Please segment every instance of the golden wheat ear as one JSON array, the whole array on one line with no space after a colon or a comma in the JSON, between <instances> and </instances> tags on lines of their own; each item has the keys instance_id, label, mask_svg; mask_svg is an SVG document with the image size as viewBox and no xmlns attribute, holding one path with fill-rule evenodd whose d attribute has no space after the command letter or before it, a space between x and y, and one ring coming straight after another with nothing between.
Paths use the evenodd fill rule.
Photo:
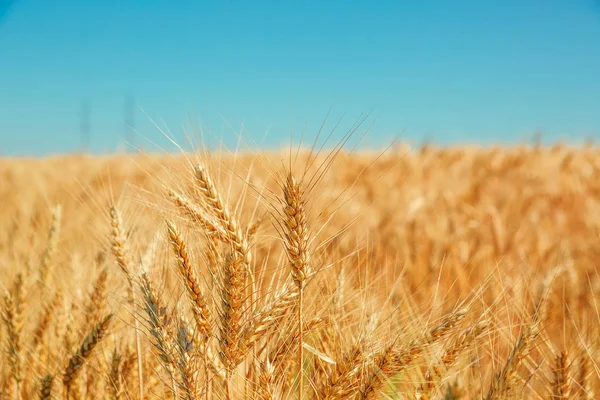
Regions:
<instances>
[{"instance_id":1,"label":"golden wheat ear","mask_svg":"<svg viewBox=\"0 0 600 400\"><path fill-rule=\"evenodd\" d=\"M143 296L143 308L147 318L148 328L153 339L153 344L156 350L164 368L172 377L176 368L176 352L173 345L173 337L172 333L167 325L170 321L170 317L167 313L167 309L162 306L161 301L157 293L154 289L147 274L142 274L140 286Z\"/></svg>"},{"instance_id":2,"label":"golden wheat ear","mask_svg":"<svg viewBox=\"0 0 600 400\"><path fill-rule=\"evenodd\" d=\"M115 347L110 360L110 368L107 375L106 381L107 391L111 393L111 399L115 400L119 400L123 393L123 384L122 373L123 361L122 356L120 351Z\"/></svg>"},{"instance_id":3,"label":"golden wheat ear","mask_svg":"<svg viewBox=\"0 0 600 400\"><path fill-rule=\"evenodd\" d=\"M64 386L67 399L68 399L73 384L85 362L89 359L94 349L104 337L107 334L110 323L113 317L113 314L109 314L94 326L91 331L86 337L77 351L69 360L68 365L63 374L63 386Z\"/></svg>"},{"instance_id":4,"label":"golden wheat ear","mask_svg":"<svg viewBox=\"0 0 600 400\"><path fill-rule=\"evenodd\" d=\"M246 265L250 264L252 260L247 239L235 218L224 203L220 194L208 171L203 166L197 166L194 171L196 179L199 189L207 203L209 211L214 215L224 229L228 242Z\"/></svg>"},{"instance_id":5,"label":"golden wheat ear","mask_svg":"<svg viewBox=\"0 0 600 400\"><path fill-rule=\"evenodd\" d=\"M497 373L493 379L485 399L490 400L501 398L505 398L513 394L516 389L518 372L519 367L528 355L534 343L540 334L541 324L546 315L547 309L548 299L553 281L559 270L552 270L546 277L543 282L539 297L536 303L533 319L529 325L519 337L511 351L501 371Z\"/></svg>"},{"instance_id":6,"label":"golden wheat ear","mask_svg":"<svg viewBox=\"0 0 600 400\"><path fill-rule=\"evenodd\" d=\"M221 307L220 314L221 323L219 338L219 357L225 369L226 377L225 387L226 397L231 399L232 393L232 381L235 369L243 360L243 354L240 350L241 327L244 321L244 311L247 298L250 303L249 309L254 307L255 281L250 266L252 260L247 239L233 214L229 211L207 169L199 164L194 170L195 181L208 210L217 221L219 226L211 225L208 219L196 214L196 218L201 221L206 228L209 238L216 237L232 250L222 263L222 282L220 292ZM183 207L189 213L193 210L189 207ZM250 287L245 283L249 278L251 282ZM245 292L250 288L249 297ZM181 206L183 202L175 200Z\"/></svg>"},{"instance_id":7,"label":"golden wheat ear","mask_svg":"<svg viewBox=\"0 0 600 400\"><path fill-rule=\"evenodd\" d=\"M128 281L131 285L132 279L131 262L127 242L127 238L124 227L121 213L116 206L110 206L110 213L111 233L110 237L111 245L111 250L117 262L117 264L126 277Z\"/></svg>"},{"instance_id":8,"label":"golden wheat ear","mask_svg":"<svg viewBox=\"0 0 600 400\"><path fill-rule=\"evenodd\" d=\"M316 398L326 400L344 399L352 395L355 389L355 379L360 369L361 365L364 361L363 343L360 341L353 345L349 351L342 357L341 361L337 362L333 371L327 378L317 392Z\"/></svg>"},{"instance_id":9,"label":"golden wheat ear","mask_svg":"<svg viewBox=\"0 0 600 400\"><path fill-rule=\"evenodd\" d=\"M371 364L367 366L367 373L361 380L363 383L360 393L359 398L366 400L375 398L381 391L384 383L386 379L405 370L411 363L421 356L430 347L451 333L465 317L469 308L462 308L446 316L442 321L426 332L418 339L407 347L398 349L398 345L394 342L388 345L381 351L376 353Z\"/></svg>"},{"instance_id":10,"label":"golden wheat ear","mask_svg":"<svg viewBox=\"0 0 600 400\"><path fill-rule=\"evenodd\" d=\"M284 203L283 216L284 220L282 224L285 228L285 237L284 244L288 259L290 264L292 276L298 290L297 305L297 327L299 336L297 353L299 370L298 399L302 400L304 389L303 384L304 378L303 363L304 359L303 354L304 343L303 334L303 296L306 278L310 269L310 254L309 250L310 236L307 221L307 216L302 189L290 171L283 187L283 199Z\"/></svg>"},{"instance_id":11,"label":"golden wheat ear","mask_svg":"<svg viewBox=\"0 0 600 400\"><path fill-rule=\"evenodd\" d=\"M571 387L570 364L568 352L564 349L561 353L555 356L553 372L552 393L552 399L570 399Z\"/></svg>"},{"instance_id":12,"label":"golden wheat ear","mask_svg":"<svg viewBox=\"0 0 600 400\"><path fill-rule=\"evenodd\" d=\"M456 362L461 353L468 349L484 332L488 327L490 323L490 319L483 319L468 328L462 333L453 339L450 345L445 351L441 358L440 362L436 365L429 368L425 375L425 382L419 386L416 392L415 397L421 400L427 400L431 399L437 386L442 380L444 373L448 371Z\"/></svg>"},{"instance_id":13,"label":"golden wheat ear","mask_svg":"<svg viewBox=\"0 0 600 400\"><path fill-rule=\"evenodd\" d=\"M1 311L1 315L7 334L6 343L9 369L8 386L16 393L21 394L23 377L22 346L23 320L24 294L24 283L22 275L19 273L16 277L11 289L4 297L4 303Z\"/></svg>"},{"instance_id":14,"label":"golden wheat ear","mask_svg":"<svg viewBox=\"0 0 600 400\"><path fill-rule=\"evenodd\" d=\"M48 277L53 267L59 240L62 216L62 209L61 205L56 205L52 211L52 219L49 231L48 233L47 246L43 256L39 272L39 279L42 289L46 286Z\"/></svg>"},{"instance_id":15,"label":"golden wheat ear","mask_svg":"<svg viewBox=\"0 0 600 400\"><path fill-rule=\"evenodd\" d=\"M185 241L175 225L171 222L167 221L167 225L170 241L174 252L179 273L182 278L191 303L193 314L200 334L204 343L211 337L213 325L212 318L209 312L208 305L203 295L199 284L192 267L187 251Z\"/></svg>"},{"instance_id":16,"label":"golden wheat ear","mask_svg":"<svg viewBox=\"0 0 600 400\"><path fill-rule=\"evenodd\" d=\"M52 386L54 378L54 376L52 375L46 375L41 381L40 385L39 394L39 399L42 400L48 400L52 399Z\"/></svg>"},{"instance_id":17,"label":"golden wheat ear","mask_svg":"<svg viewBox=\"0 0 600 400\"><path fill-rule=\"evenodd\" d=\"M276 396L275 385L274 367L268 360L262 367L260 371L257 389L257 396L258 400L274 400L280 398Z\"/></svg>"}]
</instances>

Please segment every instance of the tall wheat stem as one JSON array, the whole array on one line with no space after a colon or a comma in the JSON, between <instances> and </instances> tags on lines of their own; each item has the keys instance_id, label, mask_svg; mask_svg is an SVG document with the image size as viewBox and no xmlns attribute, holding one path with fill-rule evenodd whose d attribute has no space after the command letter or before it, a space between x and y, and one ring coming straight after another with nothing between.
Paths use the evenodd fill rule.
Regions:
<instances>
[{"instance_id":1,"label":"tall wheat stem","mask_svg":"<svg viewBox=\"0 0 600 400\"><path fill-rule=\"evenodd\" d=\"M126 238L123 226L122 218L120 212L115 206L111 206L110 210L111 224L111 250L117 261L118 266L127 278L129 289L130 302L134 310L136 309L135 292L127 246ZM144 399L143 368L142 364L141 343L139 332L139 323L138 319L134 317L134 321L138 376L138 392L140 399Z\"/></svg>"},{"instance_id":2,"label":"tall wheat stem","mask_svg":"<svg viewBox=\"0 0 600 400\"><path fill-rule=\"evenodd\" d=\"M309 243L309 233L307 225L307 219L302 190L290 171L287 178L283 190L284 197L285 237L285 246L292 271L292 277L298 289L298 306L297 310L298 332L298 366L299 372L298 399L302 400L303 396L303 293L306 276L309 268L310 256L308 247Z\"/></svg>"}]
</instances>

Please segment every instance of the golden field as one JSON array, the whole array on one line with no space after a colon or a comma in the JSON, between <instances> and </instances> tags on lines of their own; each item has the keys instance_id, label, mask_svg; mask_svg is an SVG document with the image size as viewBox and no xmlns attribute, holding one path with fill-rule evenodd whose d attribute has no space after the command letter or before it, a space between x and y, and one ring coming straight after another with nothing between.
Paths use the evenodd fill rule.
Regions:
<instances>
[{"instance_id":1,"label":"golden field","mask_svg":"<svg viewBox=\"0 0 600 400\"><path fill-rule=\"evenodd\" d=\"M242 399L592 399L599 393L600 285L600 148L524 146L508 147L395 148L383 153L320 152L316 156L307 151L224 154L77 156L0 160L0 279L2 288L0 390L2 399Z\"/></svg>"}]
</instances>

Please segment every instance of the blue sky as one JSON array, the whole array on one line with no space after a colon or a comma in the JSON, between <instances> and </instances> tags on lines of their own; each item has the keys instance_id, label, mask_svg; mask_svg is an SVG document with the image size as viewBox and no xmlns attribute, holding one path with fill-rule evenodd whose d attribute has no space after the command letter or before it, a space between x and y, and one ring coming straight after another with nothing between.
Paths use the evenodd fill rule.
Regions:
<instances>
[{"instance_id":1,"label":"blue sky","mask_svg":"<svg viewBox=\"0 0 600 400\"><path fill-rule=\"evenodd\" d=\"M135 144L151 150L151 141L166 147L167 141L149 119L165 122L179 142L185 142L183 128L190 130L200 121L212 143L222 139L227 147L236 147L236 132L244 125L243 139L252 147L277 147L288 142L292 129L297 139L304 128L306 141L312 139L331 105L331 122L344 115L340 135L364 112L373 110L365 146L383 146L396 136L417 142L426 138L441 143L521 142L541 130L549 142L563 138L577 141L591 135L600 136L600 0L486 0L342 1L100 1L50 1L16 0L9 8L6 0L0 2L0 111L0 155L41 154L75 151L81 147L80 112L83 100L90 102L91 147L94 152L111 152L124 137L124 104L128 95L136 96Z\"/></svg>"}]
</instances>

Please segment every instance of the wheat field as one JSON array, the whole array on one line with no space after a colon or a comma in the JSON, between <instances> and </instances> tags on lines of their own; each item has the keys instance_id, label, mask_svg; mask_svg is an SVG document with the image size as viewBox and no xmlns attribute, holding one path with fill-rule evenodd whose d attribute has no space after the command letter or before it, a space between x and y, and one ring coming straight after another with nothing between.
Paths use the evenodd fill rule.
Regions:
<instances>
[{"instance_id":1,"label":"wheat field","mask_svg":"<svg viewBox=\"0 0 600 400\"><path fill-rule=\"evenodd\" d=\"M0 159L0 238L1 324L0 391L2 399L567 399L593 399L599 391L600 287L600 150L592 146L570 147L558 144L553 146L410 148L401 145L382 153L304 150L261 152L91 156L76 155L34 159Z\"/></svg>"}]
</instances>

